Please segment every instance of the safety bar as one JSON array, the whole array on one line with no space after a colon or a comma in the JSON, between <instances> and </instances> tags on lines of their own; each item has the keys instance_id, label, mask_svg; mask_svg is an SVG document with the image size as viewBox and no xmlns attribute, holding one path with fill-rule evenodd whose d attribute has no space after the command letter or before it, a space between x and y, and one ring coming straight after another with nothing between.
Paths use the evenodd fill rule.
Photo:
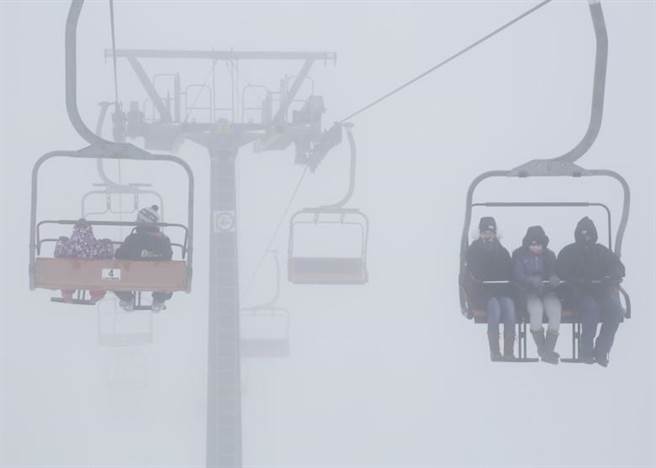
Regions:
<instances>
[{"instance_id":1,"label":"safety bar","mask_svg":"<svg viewBox=\"0 0 656 468\"><path fill-rule=\"evenodd\" d=\"M87 192L83 197L81 203L81 217L86 218L89 216L94 216L103 215L107 213L122 215L134 214L139 208L139 200L140 196L152 196L156 198L158 202L159 210L161 219L165 219L164 212L164 204L162 196L158 192L151 190L143 190L137 187L133 190L129 192L124 191L120 185L116 187L108 187L104 190L95 190ZM112 209L111 195L127 195L132 196L132 209L123 211ZM86 203L89 198L95 195L100 195L105 197L105 210L101 211L86 211ZM147 186L150 184L137 184Z\"/></svg>"},{"instance_id":2,"label":"safety bar","mask_svg":"<svg viewBox=\"0 0 656 468\"><path fill-rule=\"evenodd\" d=\"M516 281L506 280L486 280L484 281L478 280L481 284L488 285L503 285L516 284ZM558 285L569 284L574 284L575 282L568 281L559 279ZM605 280L592 280L588 282L591 284L602 284ZM542 284L548 285L553 283L548 280L543 280ZM469 275L474 279L477 280L473 275Z\"/></svg>"},{"instance_id":3,"label":"safety bar","mask_svg":"<svg viewBox=\"0 0 656 468\"><path fill-rule=\"evenodd\" d=\"M35 245L37 254L40 254L40 246L45 242L57 241L59 239L41 239L40 234L41 226L46 224L69 225L76 225L80 220L43 220L38 223L36 227L36 245ZM187 227L181 224L171 223L148 223L148 226L154 226L162 228L166 228L169 227L182 229L184 232L184 239L183 244L172 243L171 245L180 246L182 253L182 258L186 258L187 249L187 245L189 237L189 231ZM144 225L136 222L120 221L86 221L87 224L94 226L115 226L113 227L130 226L134 227ZM122 244L122 242L116 241L112 241L112 244Z\"/></svg>"},{"instance_id":4,"label":"safety bar","mask_svg":"<svg viewBox=\"0 0 656 468\"><path fill-rule=\"evenodd\" d=\"M484 202L472 203L472 207L524 207L588 207L599 207L603 208L606 214L608 231L608 247L612 250L612 215L610 209L606 204L598 202L556 202L548 201L546 202Z\"/></svg>"},{"instance_id":5,"label":"safety bar","mask_svg":"<svg viewBox=\"0 0 656 468\"><path fill-rule=\"evenodd\" d=\"M293 217L303 214L352 214L361 215L366 218L366 216L363 212L356 208L350 208L328 207L319 207L315 208L305 208L300 210L293 215Z\"/></svg>"},{"instance_id":6,"label":"safety bar","mask_svg":"<svg viewBox=\"0 0 656 468\"><path fill-rule=\"evenodd\" d=\"M361 236L361 251L363 256L366 256L369 231L369 219L364 213L357 209L349 209L329 207L320 209L310 208L305 208L295 213L290 220L288 251L289 257L293 256L294 246L294 229L297 224L329 224L352 225L359 227ZM322 214L331 214L340 215L339 220L318 220ZM354 215L360 218L359 222L355 220L351 221L345 221L345 216ZM297 217L304 215L313 215L313 220L298 220Z\"/></svg>"},{"instance_id":7,"label":"safety bar","mask_svg":"<svg viewBox=\"0 0 656 468\"><path fill-rule=\"evenodd\" d=\"M618 286L618 290L625 303L625 318L629 319L632 317L631 300L627 292L620 286ZM508 280L488 280L484 281L478 280L472 275L470 274L471 277L483 285L507 285L516 284L516 282ZM606 280L610 280L613 278L607 277L605 279L599 280L592 280L587 283L597 285L603 284ZM570 284L575 284L575 282L562 280L559 280L558 286ZM542 284L548 285L552 282L543 279Z\"/></svg>"},{"instance_id":8,"label":"safety bar","mask_svg":"<svg viewBox=\"0 0 656 468\"><path fill-rule=\"evenodd\" d=\"M40 252L41 246L47 243L55 243L60 239L56 238L46 238L40 240L37 244L37 252ZM184 260L185 256L184 251L184 246L181 244L172 242L170 246L178 248L181 250L181 255ZM120 245L124 242L118 241L109 241L113 245Z\"/></svg>"}]
</instances>

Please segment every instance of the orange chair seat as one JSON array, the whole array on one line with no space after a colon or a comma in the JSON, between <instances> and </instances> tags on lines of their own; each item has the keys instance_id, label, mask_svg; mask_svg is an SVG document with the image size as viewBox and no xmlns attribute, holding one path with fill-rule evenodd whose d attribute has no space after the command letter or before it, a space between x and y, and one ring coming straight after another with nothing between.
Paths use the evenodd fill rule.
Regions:
<instances>
[{"instance_id":1,"label":"orange chair seat","mask_svg":"<svg viewBox=\"0 0 656 468\"><path fill-rule=\"evenodd\" d=\"M288 268L288 275L289 279L292 283L303 284L363 284L367 282L367 275L366 264L362 258L337 258L305 257L293 257L289 259Z\"/></svg>"},{"instance_id":2,"label":"orange chair seat","mask_svg":"<svg viewBox=\"0 0 656 468\"><path fill-rule=\"evenodd\" d=\"M34 277L34 284L35 288L54 289L108 290L119 291L159 291L164 292L187 291L189 284L186 263L182 261L131 261L110 259L100 260L94 260L70 258L42 258L36 258Z\"/></svg>"}]
</instances>

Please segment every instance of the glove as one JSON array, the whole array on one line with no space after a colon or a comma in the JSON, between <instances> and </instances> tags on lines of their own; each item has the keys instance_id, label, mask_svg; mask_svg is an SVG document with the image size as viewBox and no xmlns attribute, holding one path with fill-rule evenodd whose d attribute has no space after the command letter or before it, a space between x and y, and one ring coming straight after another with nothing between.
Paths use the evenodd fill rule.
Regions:
<instances>
[{"instance_id":1,"label":"glove","mask_svg":"<svg viewBox=\"0 0 656 468\"><path fill-rule=\"evenodd\" d=\"M555 288L559 286L561 282L560 278L556 275L554 273L549 279L550 286L553 288Z\"/></svg>"},{"instance_id":2,"label":"glove","mask_svg":"<svg viewBox=\"0 0 656 468\"><path fill-rule=\"evenodd\" d=\"M621 281L621 279L614 278L610 277L604 277L601 282L602 286L612 288L618 288Z\"/></svg>"},{"instance_id":3,"label":"glove","mask_svg":"<svg viewBox=\"0 0 656 468\"><path fill-rule=\"evenodd\" d=\"M540 277L534 276L530 276L532 277L529 277L527 281L528 281L529 285L536 289L541 287L542 285L542 280Z\"/></svg>"},{"instance_id":4,"label":"glove","mask_svg":"<svg viewBox=\"0 0 656 468\"><path fill-rule=\"evenodd\" d=\"M539 295L542 294L543 290L544 290L544 286L540 277L536 276L533 276L528 278L528 282L533 290Z\"/></svg>"},{"instance_id":5,"label":"glove","mask_svg":"<svg viewBox=\"0 0 656 468\"><path fill-rule=\"evenodd\" d=\"M593 285L592 284L592 280L591 280L584 278L578 278L568 281L578 288L588 288Z\"/></svg>"}]
</instances>

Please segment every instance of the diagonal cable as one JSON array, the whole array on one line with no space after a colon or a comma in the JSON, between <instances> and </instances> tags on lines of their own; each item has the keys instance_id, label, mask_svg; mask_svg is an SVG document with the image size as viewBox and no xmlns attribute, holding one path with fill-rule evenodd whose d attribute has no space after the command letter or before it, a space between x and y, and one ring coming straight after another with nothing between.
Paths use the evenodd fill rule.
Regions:
<instances>
[{"instance_id":1,"label":"diagonal cable","mask_svg":"<svg viewBox=\"0 0 656 468\"><path fill-rule=\"evenodd\" d=\"M281 216L275 227L274 231L267 244L263 254L258 261L254 272L249 282L245 291L247 296L249 294L254 284L256 278L268 253L275 242L284 221L301 187L308 170L308 166L306 165Z\"/></svg>"},{"instance_id":2,"label":"diagonal cable","mask_svg":"<svg viewBox=\"0 0 656 468\"><path fill-rule=\"evenodd\" d=\"M434 66L417 76L399 86L377 99L363 107L353 112L346 117L339 121L339 123L344 123L378 104L383 101L394 95L452 61L493 37L551 2L553 0L545 0L519 16L501 26L485 36Z\"/></svg>"}]
</instances>

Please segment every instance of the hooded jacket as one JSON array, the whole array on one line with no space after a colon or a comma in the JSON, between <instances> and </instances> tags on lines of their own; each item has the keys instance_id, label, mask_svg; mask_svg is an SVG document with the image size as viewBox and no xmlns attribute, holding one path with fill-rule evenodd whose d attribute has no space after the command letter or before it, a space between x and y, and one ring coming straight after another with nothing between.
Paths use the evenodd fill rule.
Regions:
<instances>
[{"instance_id":1,"label":"hooded jacket","mask_svg":"<svg viewBox=\"0 0 656 468\"><path fill-rule=\"evenodd\" d=\"M107 259L111 259L114 255L113 245L109 239L96 239L93 232L92 226L86 222L80 221L74 225L72 234L70 238L64 237L60 237L55 247L54 256L58 258Z\"/></svg>"},{"instance_id":2,"label":"hooded jacket","mask_svg":"<svg viewBox=\"0 0 656 468\"><path fill-rule=\"evenodd\" d=\"M134 228L130 235L128 235L120 247L116 251L115 258L127 260L142 260L147 261L170 260L172 257L172 250L169 238L165 235L155 226L142 225Z\"/></svg>"},{"instance_id":3,"label":"hooded jacket","mask_svg":"<svg viewBox=\"0 0 656 468\"><path fill-rule=\"evenodd\" d=\"M478 239L469 246L466 255L467 266L471 277L468 280L467 290L470 302L474 308L483 308L492 296L511 296L512 288L508 285L482 285L479 281L510 281L512 277L512 263L510 255L507 249L503 247L497 239L488 242Z\"/></svg>"},{"instance_id":4,"label":"hooded jacket","mask_svg":"<svg viewBox=\"0 0 656 468\"><path fill-rule=\"evenodd\" d=\"M594 293L608 289L608 284L591 284L592 281L608 280L617 283L625 276L625 268L619 259L611 250L597 242L598 238L596 227L590 218L584 217L577 225L575 231L575 242L564 247L559 254L557 261L557 273L560 278L570 283L575 291ZM583 232L587 233L588 240Z\"/></svg>"},{"instance_id":5,"label":"hooded jacket","mask_svg":"<svg viewBox=\"0 0 656 468\"><path fill-rule=\"evenodd\" d=\"M554 252L548 248L549 240L541 226L533 226L529 227L520 247L513 252L513 279L520 292L524 295L528 293L532 294L536 294L540 296L551 289L541 286L537 288L533 282L535 278L541 280L547 280L556 274L556 264L557 260ZM540 255L536 255L531 252L529 247L532 242L538 242L543 246L543 250Z\"/></svg>"}]
</instances>

